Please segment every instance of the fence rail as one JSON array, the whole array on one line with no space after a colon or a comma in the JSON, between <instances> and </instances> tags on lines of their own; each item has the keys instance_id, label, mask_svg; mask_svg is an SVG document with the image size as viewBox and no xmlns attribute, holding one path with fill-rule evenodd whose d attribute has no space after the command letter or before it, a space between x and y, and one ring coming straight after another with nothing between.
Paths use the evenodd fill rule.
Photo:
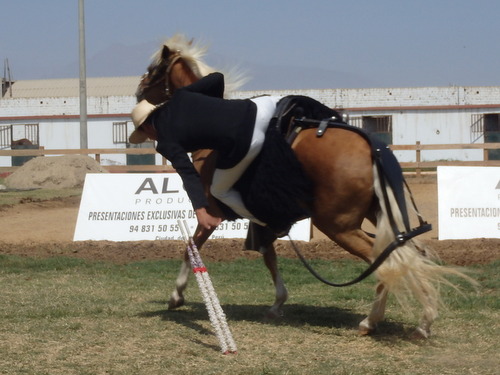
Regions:
<instances>
[{"instance_id":1,"label":"fence rail","mask_svg":"<svg viewBox=\"0 0 500 375\"><path fill-rule=\"evenodd\" d=\"M390 148L395 151L400 150L411 151L415 151L415 162L400 162L403 169L414 169L417 176L420 176L423 169L434 168L438 166L500 166L500 160L488 160L488 150L500 150L500 143L466 144L422 144L418 142L414 145L391 145ZM156 150L152 148L100 149L53 149L47 150L42 147L38 149L0 150L0 157L5 156L39 156L62 155L95 155L95 160L100 163L102 155L113 154L143 155L156 154ZM421 152L427 150L453 150L456 149L483 149L483 161L421 161ZM166 159L162 158L162 165L105 165L104 168L110 172L174 172L173 168L166 164ZM0 173L15 171L18 167L0 167Z\"/></svg>"},{"instance_id":2,"label":"fence rail","mask_svg":"<svg viewBox=\"0 0 500 375\"><path fill-rule=\"evenodd\" d=\"M416 151L415 162L401 162L400 164L403 169L414 169L417 177L421 175L422 169L435 168L439 166L500 166L500 160L489 160L489 150L496 150L500 149L500 143L465 144L421 144L418 140L415 145L390 145L391 150L395 151L399 150ZM422 161L421 152L425 150L457 150L470 149L483 149L483 161Z\"/></svg>"},{"instance_id":3,"label":"fence rail","mask_svg":"<svg viewBox=\"0 0 500 375\"><path fill-rule=\"evenodd\" d=\"M157 153L154 148L131 148L109 149L45 149L42 147L38 149L0 150L0 157L5 156L15 157L18 156L45 156L78 155L94 155L95 160L99 163L101 163L101 156L104 155L116 154L137 155L148 155ZM102 165L106 170L113 173L140 172L175 172L172 166L166 164L166 159L162 158L162 165ZM19 166L12 167L0 167L0 173L6 173L15 171Z\"/></svg>"}]
</instances>

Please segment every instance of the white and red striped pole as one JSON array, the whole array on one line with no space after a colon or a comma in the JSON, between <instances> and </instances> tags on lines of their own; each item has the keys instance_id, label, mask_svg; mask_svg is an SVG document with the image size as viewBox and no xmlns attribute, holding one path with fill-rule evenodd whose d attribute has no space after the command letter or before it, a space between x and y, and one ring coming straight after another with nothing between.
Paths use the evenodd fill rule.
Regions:
<instances>
[{"instance_id":1,"label":"white and red striped pole","mask_svg":"<svg viewBox=\"0 0 500 375\"><path fill-rule=\"evenodd\" d=\"M202 260L198 250L191 236L187 222L178 220L179 227L187 244L187 250L191 265L208 312L210 321L213 327L221 348L223 354L236 353L237 351L236 345L228 325L227 321L207 270Z\"/></svg>"}]
</instances>

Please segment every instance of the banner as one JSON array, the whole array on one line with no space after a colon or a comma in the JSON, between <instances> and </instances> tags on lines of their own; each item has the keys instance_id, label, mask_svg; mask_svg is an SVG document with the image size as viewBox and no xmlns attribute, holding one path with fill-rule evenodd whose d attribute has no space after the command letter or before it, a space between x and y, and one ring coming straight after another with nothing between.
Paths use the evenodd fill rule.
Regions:
<instances>
[{"instance_id":1,"label":"banner","mask_svg":"<svg viewBox=\"0 0 500 375\"><path fill-rule=\"evenodd\" d=\"M182 234L178 225L178 220L186 220L193 235L197 225L195 214L179 175L175 173L155 174L99 174L86 175L73 241L94 240L127 241L152 240L182 240ZM246 238L249 221L240 219L235 221L224 221L217 228L209 239L226 238ZM310 219L295 224L290 232L290 236L295 240L309 241L311 230Z\"/></svg>"},{"instance_id":2,"label":"banner","mask_svg":"<svg viewBox=\"0 0 500 375\"><path fill-rule=\"evenodd\" d=\"M452 239L495 238L500 238L500 167L438 167L437 171L438 183L439 240Z\"/></svg>"}]
</instances>

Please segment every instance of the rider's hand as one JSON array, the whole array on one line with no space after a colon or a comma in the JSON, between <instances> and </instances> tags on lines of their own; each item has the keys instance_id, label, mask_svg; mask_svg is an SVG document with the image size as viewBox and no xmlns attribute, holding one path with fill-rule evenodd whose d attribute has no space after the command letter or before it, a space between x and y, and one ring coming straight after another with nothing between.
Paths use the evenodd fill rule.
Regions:
<instances>
[{"instance_id":1,"label":"rider's hand","mask_svg":"<svg viewBox=\"0 0 500 375\"><path fill-rule=\"evenodd\" d=\"M204 207L195 210L198 222L199 225L208 230L214 229L222 222L221 218L213 216L208 213Z\"/></svg>"}]
</instances>

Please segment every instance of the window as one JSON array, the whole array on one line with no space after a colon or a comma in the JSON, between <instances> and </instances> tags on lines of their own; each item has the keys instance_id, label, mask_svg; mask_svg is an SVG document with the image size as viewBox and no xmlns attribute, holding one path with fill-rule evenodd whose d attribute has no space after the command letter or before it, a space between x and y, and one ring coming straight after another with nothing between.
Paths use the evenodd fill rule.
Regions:
<instances>
[{"instance_id":1,"label":"window","mask_svg":"<svg viewBox=\"0 0 500 375\"><path fill-rule=\"evenodd\" d=\"M484 114L484 129L485 135L489 133L495 133L500 132L500 114Z\"/></svg>"},{"instance_id":2,"label":"window","mask_svg":"<svg viewBox=\"0 0 500 375\"><path fill-rule=\"evenodd\" d=\"M500 142L500 114L484 114L484 143L495 143ZM500 160L500 152L499 148L494 150L488 150L488 160Z\"/></svg>"},{"instance_id":3,"label":"window","mask_svg":"<svg viewBox=\"0 0 500 375\"><path fill-rule=\"evenodd\" d=\"M10 147L12 137L11 136L11 125L6 125L4 126L0 126L0 148L6 148Z\"/></svg>"},{"instance_id":4,"label":"window","mask_svg":"<svg viewBox=\"0 0 500 375\"><path fill-rule=\"evenodd\" d=\"M480 139L484 134L484 115L482 114L472 114L471 118L470 135L470 143L474 143Z\"/></svg>"},{"instance_id":5,"label":"window","mask_svg":"<svg viewBox=\"0 0 500 375\"><path fill-rule=\"evenodd\" d=\"M361 128L368 133L373 134L378 138L387 144L392 144L392 116L364 116L360 117L354 117L350 118L349 123L353 126Z\"/></svg>"},{"instance_id":6,"label":"window","mask_svg":"<svg viewBox=\"0 0 500 375\"><path fill-rule=\"evenodd\" d=\"M25 124L24 127L24 132L25 136L24 138L29 140L33 145L39 145L39 124Z\"/></svg>"},{"instance_id":7,"label":"window","mask_svg":"<svg viewBox=\"0 0 500 375\"><path fill-rule=\"evenodd\" d=\"M113 122L112 130L113 132L113 143L116 144L124 144L128 143L127 128L127 122Z\"/></svg>"},{"instance_id":8,"label":"window","mask_svg":"<svg viewBox=\"0 0 500 375\"><path fill-rule=\"evenodd\" d=\"M484 137L484 143L495 143L500 142L500 114L496 113L491 114L473 114L471 120L471 125L470 129L471 133L471 143L474 143ZM487 150L489 160L500 160L500 150Z\"/></svg>"},{"instance_id":9,"label":"window","mask_svg":"<svg viewBox=\"0 0 500 375\"><path fill-rule=\"evenodd\" d=\"M9 125L0 126L0 148L11 148L15 146L18 148L21 148L18 146L37 146L34 148L38 148L39 144L39 124L15 124Z\"/></svg>"}]
</instances>

